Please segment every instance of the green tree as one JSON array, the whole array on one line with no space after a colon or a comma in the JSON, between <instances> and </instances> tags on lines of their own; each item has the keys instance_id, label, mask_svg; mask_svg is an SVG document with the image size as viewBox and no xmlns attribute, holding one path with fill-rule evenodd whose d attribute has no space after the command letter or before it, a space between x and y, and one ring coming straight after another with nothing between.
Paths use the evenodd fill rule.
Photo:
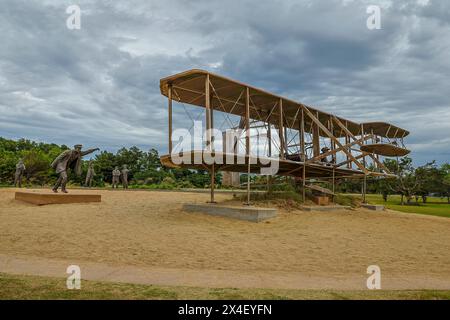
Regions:
<instances>
[{"instance_id":1,"label":"green tree","mask_svg":"<svg viewBox=\"0 0 450 320\"><path fill-rule=\"evenodd\" d=\"M26 168L25 175L27 183L33 183L42 185L49 180L48 179L51 174L50 169L51 160L48 154L39 149L34 149L30 150L26 150L21 153Z\"/></svg>"},{"instance_id":2,"label":"green tree","mask_svg":"<svg viewBox=\"0 0 450 320\"><path fill-rule=\"evenodd\" d=\"M103 181L112 182L112 172L115 166L118 166L119 164L114 154L110 152L106 151L102 151L101 153L96 155L94 159L94 165L96 169L97 167L96 174L96 182L98 178Z\"/></svg>"},{"instance_id":3,"label":"green tree","mask_svg":"<svg viewBox=\"0 0 450 320\"><path fill-rule=\"evenodd\" d=\"M417 195L422 197L423 203L426 203L428 195L432 193L438 193L440 188L442 176L441 172L434 161L431 162L419 167L415 171L416 179L418 183L416 193Z\"/></svg>"},{"instance_id":4,"label":"green tree","mask_svg":"<svg viewBox=\"0 0 450 320\"><path fill-rule=\"evenodd\" d=\"M412 164L412 159L408 157L403 157L399 161L388 159L385 163L390 171L397 175L396 181L392 185L388 184L387 186L391 189L392 192L397 193L401 195L401 204L404 205L404 200L406 197L406 201L409 205L413 197L418 190L419 182L416 175L416 171Z\"/></svg>"},{"instance_id":5,"label":"green tree","mask_svg":"<svg viewBox=\"0 0 450 320\"><path fill-rule=\"evenodd\" d=\"M40 184L47 184L53 182L56 177L50 167L52 160L61 152L67 148L66 146L60 146L53 144L39 143L24 139L20 139L16 141L5 139L0 137L0 182L3 183L12 184L14 180L15 167L20 157L23 158L26 167L25 178L29 183Z\"/></svg>"},{"instance_id":6,"label":"green tree","mask_svg":"<svg viewBox=\"0 0 450 320\"><path fill-rule=\"evenodd\" d=\"M446 197L447 197L447 202L450 203L450 164L448 163L442 165L440 169L441 175L442 178L440 188L441 186L440 194Z\"/></svg>"}]
</instances>

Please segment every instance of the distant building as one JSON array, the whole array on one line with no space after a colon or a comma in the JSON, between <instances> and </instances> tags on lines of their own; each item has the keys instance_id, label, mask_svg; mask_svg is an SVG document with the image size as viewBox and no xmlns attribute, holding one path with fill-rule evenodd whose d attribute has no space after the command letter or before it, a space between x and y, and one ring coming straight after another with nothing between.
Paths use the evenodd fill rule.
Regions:
<instances>
[{"instance_id":1,"label":"distant building","mask_svg":"<svg viewBox=\"0 0 450 320\"><path fill-rule=\"evenodd\" d=\"M222 184L223 186L234 187L240 187L240 173L236 172L222 171ZM222 142L223 148L223 152L227 152L226 144L229 143L233 144L232 140L227 142L226 137L226 132L223 132L223 144ZM237 153L237 144L233 145L229 145L228 150L233 150L234 153Z\"/></svg>"}]
</instances>

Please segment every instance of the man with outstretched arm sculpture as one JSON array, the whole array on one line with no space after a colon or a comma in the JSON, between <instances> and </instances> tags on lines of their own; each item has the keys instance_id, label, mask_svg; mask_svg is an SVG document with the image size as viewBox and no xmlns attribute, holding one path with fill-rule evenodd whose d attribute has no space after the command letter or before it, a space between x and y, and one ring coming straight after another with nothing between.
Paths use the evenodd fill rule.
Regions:
<instances>
[{"instance_id":1,"label":"man with outstretched arm sculpture","mask_svg":"<svg viewBox=\"0 0 450 320\"><path fill-rule=\"evenodd\" d=\"M70 167L77 175L81 175L81 161L82 157L86 155L99 150L99 148L89 149L85 151L81 151L82 145L78 144L71 150L67 150L63 152L52 162L51 166L59 175L58 179L52 190L56 193L58 192L58 188L61 187L61 192L67 193L66 184L68 179L67 172Z\"/></svg>"}]
</instances>

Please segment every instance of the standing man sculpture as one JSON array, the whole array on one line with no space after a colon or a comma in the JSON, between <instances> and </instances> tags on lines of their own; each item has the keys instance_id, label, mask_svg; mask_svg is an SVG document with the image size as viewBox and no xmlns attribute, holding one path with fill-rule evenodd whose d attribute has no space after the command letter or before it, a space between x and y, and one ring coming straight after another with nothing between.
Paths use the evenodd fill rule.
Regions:
<instances>
[{"instance_id":1,"label":"standing man sculpture","mask_svg":"<svg viewBox=\"0 0 450 320\"><path fill-rule=\"evenodd\" d=\"M95 176L95 172L93 166L93 162L91 161L93 160L89 161L89 164L86 176L85 185L85 187L92 187L93 177Z\"/></svg>"},{"instance_id":2,"label":"standing man sculpture","mask_svg":"<svg viewBox=\"0 0 450 320\"><path fill-rule=\"evenodd\" d=\"M116 166L114 170L112 172L112 188L118 188L118 186L120 182L120 178L121 172L118 168L118 166Z\"/></svg>"},{"instance_id":3,"label":"standing man sculpture","mask_svg":"<svg viewBox=\"0 0 450 320\"><path fill-rule=\"evenodd\" d=\"M22 178L23 174L26 169L22 159L19 159L18 163L16 165L15 180L14 184L15 188L17 185L20 189L22 186L21 181L22 183Z\"/></svg>"},{"instance_id":4,"label":"standing man sculpture","mask_svg":"<svg viewBox=\"0 0 450 320\"><path fill-rule=\"evenodd\" d=\"M123 168L121 172L122 177L122 181L123 187L124 189L128 189L128 178L129 168L128 170L127 165L123 165Z\"/></svg>"},{"instance_id":5,"label":"standing man sculpture","mask_svg":"<svg viewBox=\"0 0 450 320\"><path fill-rule=\"evenodd\" d=\"M61 185L61 191L67 194L66 185L68 179L67 172L70 167L77 175L81 175L81 161L82 157L96 151L100 148L90 149L85 151L81 151L82 145L79 144L75 145L73 150L67 150L63 152L52 162L51 166L59 175L58 179L52 190L56 193L58 192L58 189Z\"/></svg>"}]
</instances>

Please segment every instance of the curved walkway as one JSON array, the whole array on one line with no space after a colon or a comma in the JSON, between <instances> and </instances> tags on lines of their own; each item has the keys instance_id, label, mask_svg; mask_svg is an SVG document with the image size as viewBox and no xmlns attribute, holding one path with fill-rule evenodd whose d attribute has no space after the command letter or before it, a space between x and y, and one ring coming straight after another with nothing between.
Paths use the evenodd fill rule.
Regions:
<instances>
[{"instance_id":1,"label":"curved walkway","mask_svg":"<svg viewBox=\"0 0 450 320\"><path fill-rule=\"evenodd\" d=\"M69 265L77 265L81 268L81 279L89 280L153 285L176 286L209 287L214 288L262 288L285 289L324 289L347 290L367 290L366 281L368 275L363 272L352 277L335 275L309 275L296 272L250 271L213 270L173 269L153 267L140 268L132 266L115 266L91 262L67 261L26 256L12 256L0 254L0 272L4 273L67 278L66 270ZM405 275L386 275L382 273L381 284L383 289L395 290L418 289L450 289L450 277L443 278L442 276L428 277Z\"/></svg>"}]
</instances>

